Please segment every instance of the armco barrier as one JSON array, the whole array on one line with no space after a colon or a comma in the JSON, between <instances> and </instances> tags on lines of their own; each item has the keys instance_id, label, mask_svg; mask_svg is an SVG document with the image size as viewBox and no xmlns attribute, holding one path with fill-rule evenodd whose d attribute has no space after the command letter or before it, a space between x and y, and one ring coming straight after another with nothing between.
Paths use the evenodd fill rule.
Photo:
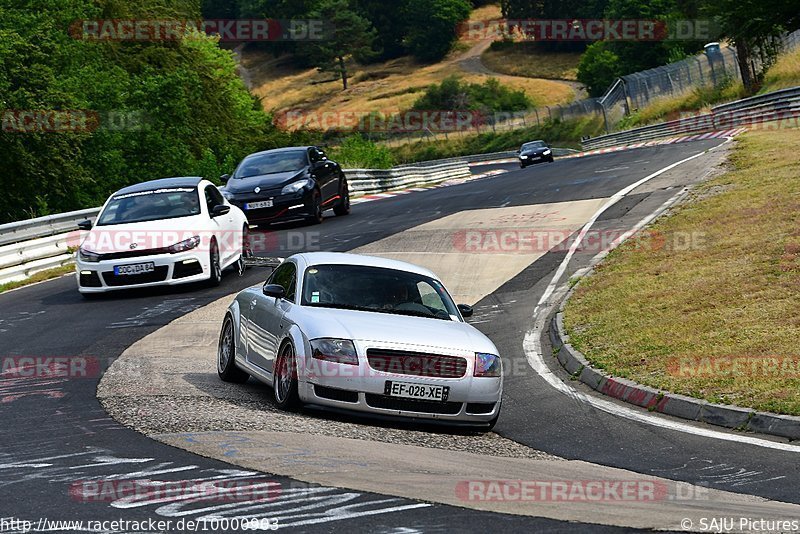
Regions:
<instances>
[{"instance_id":1,"label":"armco barrier","mask_svg":"<svg viewBox=\"0 0 800 534\"><path fill-rule=\"evenodd\" d=\"M709 113L666 122L597 137L583 142L583 148L587 150L629 144L666 137L694 134L731 129L738 127L789 119L797 120L800 116L800 87L794 87L748 98L715 107Z\"/></svg>"},{"instance_id":2,"label":"armco barrier","mask_svg":"<svg viewBox=\"0 0 800 534\"><path fill-rule=\"evenodd\" d=\"M77 230L77 223L87 219L93 220L98 214L99 207L49 216L0 225L0 284L22 280L40 271L71 263L74 259L74 252L67 247L67 235ZM344 170L352 191L355 195L374 193L407 186L436 183L450 179L465 178L471 176L466 157L447 162L429 162L425 165L410 165L385 170L363 169L350 169Z\"/></svg>"}]
</instances>

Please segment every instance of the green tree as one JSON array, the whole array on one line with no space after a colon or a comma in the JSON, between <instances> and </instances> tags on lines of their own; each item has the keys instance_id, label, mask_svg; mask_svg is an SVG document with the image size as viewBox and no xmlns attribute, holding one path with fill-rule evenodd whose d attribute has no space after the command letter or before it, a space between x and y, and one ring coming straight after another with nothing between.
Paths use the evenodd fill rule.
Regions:
<instances>
[{"instance_id":1,"label":"green tree","mask_svg":"<svg viewBox=\"0 0 800 534\"><path fill-rule=\"evenodd\" d=\"M615 53L607 49L608 42L597 42L589 46L581 57L577 73L577 79L586 86L590 96L596 97L602 95L615 79L623 74L621 70L619 58Z\"/></svg>"},{"instance_id":2,"label":"green tree","mask_svg":"<svg viewBox=\"0 0 800 534\"><path fill-rule=\"evenodd\" d=\"M409 0L406 6L405 15L409 28L405 41L408 51L417 58L424 61L437 61L443 58L450 50L457 37L459 24L466 20L471 12L471 4L466 0Z\"/></svg>"},{"instance_id":3,"label":"green tree","mask_svg":"<svg viewBox=\"0 0 800 534\"><path fill-rule=\"evenodd\" d=\"M353 5L347 0L323 0L317 9L308 14L310 18L324 20L333 27L324 40L309 42L306 46L306 55L311 63L321 71L334 72L341 78L345 91L348 87L348 80L347 59L351 58L357 62L365 62L381 53L374 48L377 35L376 30L368 20L357 12Z\"/></svg>"},{"instance_id":4,"label":"green tree","mask_svg":"<svg viewBox=\"0 0 800 534\"><path fill-rule=\"evenodd\" d=\"M800 25L800 11L796 0L707 0L703 7L703 12L713 17L719 26L723 37L730 39L735 44L743 84L748 92L755 92L759 87L766 69L771 65L779 51L776 40L783 32L797 29ZM757 63L756 58L763 60Z\"/></svg>"}]
</instances>

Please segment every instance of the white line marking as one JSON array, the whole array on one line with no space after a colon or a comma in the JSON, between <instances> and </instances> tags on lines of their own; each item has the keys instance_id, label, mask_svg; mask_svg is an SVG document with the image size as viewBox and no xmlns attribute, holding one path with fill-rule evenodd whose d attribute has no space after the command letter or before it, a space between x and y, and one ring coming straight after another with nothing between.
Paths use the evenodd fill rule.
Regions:
<instances>
[{"instance_id":1,"label":"white line marking","mask_svg":"<svg viewBox=\"0 0 800 534\"><path fill-rule=\"evenodd\" d=\"M533 315L533 327L527 332L523 341L523 349L530 365L550 386L573 399L590 405L607 413L641 423L708 438L734 442L789 452L800 452L800 446L776 442L744 435L736 435L700 427L619 405L609 400L580 392L569 386L551 371L543 359L541 348L541 336L544 331L549 312L559 299L554 299L553 303L548 302L565 271L569 262L588 231L601 214L628 193L640 185L670 170L703 154L702 152L664 168L623 189L612 197L585 225L571 247L537 305ZM633 229L639 229L647 224L675 199L684 193L682 191L637 224ZM559 296L565 294L568 286L564 285L559 290ZM729 137L725 142L710 149L714 150L730 141ZM605 255L609 252L604 251L597 256Z\"/></svg>"}]
</instances>

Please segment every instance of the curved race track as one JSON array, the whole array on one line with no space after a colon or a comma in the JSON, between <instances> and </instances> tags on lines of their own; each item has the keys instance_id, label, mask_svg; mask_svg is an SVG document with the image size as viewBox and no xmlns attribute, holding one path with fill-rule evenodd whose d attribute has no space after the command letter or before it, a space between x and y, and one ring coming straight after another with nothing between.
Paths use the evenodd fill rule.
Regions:
<instances>
[{"instance_id":1,"label":"curved race track","mask_svg":"<svg viewBox=\"0 0 800 534\"><path fill-rule=\"evenodd\" d=\"M195 480L216 477L256 477L256 472L236 473L228 463L203 458L153 441L111 420L97 401L95 391L101 373L129 346L175 319L264 278L264 269L251 269L242 279L228 273L219 289L183 288L114 295L97 301L85 301L76 293L74 279L67 277L0 295L0 357L29 356L84 356L98 360L86 378L4 379L0 384L0 399L4 431L0 436L0 484L6 497L0 505L0 518L46 519L132 519L208 517L210 511L155 502L82 502L70 488L100 479ZM552 388L529 368L521 346L535 307L566 251L555 249L522 266L477 302L474 324L492 338L514 372L507 377L503 411L495 431L500 436L545 453L783 502L800 503L797 450L786 450L707 437L629 420L574 400ZM509 170L505 174L458 185L359 204L348 218L329 217L320 227L275 227L264 255L287 255L305 249L345 251L391 242L391 235L468 210L603 199L659 169L720 144L719 139L624 151L602 156L569 159L521 170L510 164L476 167L474 171ZM305 510L290 498L253 505L247 513L258 517L284 514L282 524L308 530L341 528L388 532L464 529L567 530L570 524L553 520L505 515L327 487L314 487L276 476L286 495L302 491ZM629 227L675 194L680 187L703 177L709 160L699 158L632 192L599 219L599 228ZM43 529L63 531L72 529L40 525ZM569 272L581 265L579 256Z\"/></svg>"}]
</instances>

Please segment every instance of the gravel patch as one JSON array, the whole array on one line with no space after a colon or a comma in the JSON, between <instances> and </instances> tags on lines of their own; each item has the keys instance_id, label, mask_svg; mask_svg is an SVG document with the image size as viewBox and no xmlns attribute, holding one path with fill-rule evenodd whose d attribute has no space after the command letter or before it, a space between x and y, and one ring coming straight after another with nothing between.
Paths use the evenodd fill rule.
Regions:
<instances>
[{"instance_id":1,"label":"gravel patch","mask_svg":"<svg viewBox=\"0 0 800 534\"><path fill-rule=\"evenodd\" d=\"M254 431L297 432L312 435L329 436L467 452L498 457L541 459L557 459L552 456L491 433L481 433L452 427L379 420L308 408L296 413L280 412L272 402L270 388L252 379L243 385L223 383L217 376L215 364L217 338L224 311L232 299L228 297L188 314L144 338L125 351L106 372L98 387L98 397L109 415L119 422L149 436L190 432L225 431Z\"/></svg>"}]
</instances>

